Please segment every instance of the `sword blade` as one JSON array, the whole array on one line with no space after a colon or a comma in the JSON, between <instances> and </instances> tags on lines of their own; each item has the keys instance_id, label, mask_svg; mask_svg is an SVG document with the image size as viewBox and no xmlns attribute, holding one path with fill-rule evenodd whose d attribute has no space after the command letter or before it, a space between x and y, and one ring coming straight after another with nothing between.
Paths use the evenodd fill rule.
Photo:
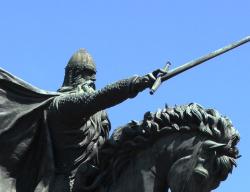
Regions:
<instances>
[{"instance_id":1,"label":"sword blade","mask_svg":"<svg viewBox=\"0 0 250 192\"><path fill-rule=\"evenodd\" d=\"M238 41L226 46L208 54L203 56L199 58L186 63L172 70L171 70L165 75L161 77L162 82L167 80L185 71L203 63L226 52L244 44L250 41L250 36L248 36Z\"/></svg>"}]
</instances>

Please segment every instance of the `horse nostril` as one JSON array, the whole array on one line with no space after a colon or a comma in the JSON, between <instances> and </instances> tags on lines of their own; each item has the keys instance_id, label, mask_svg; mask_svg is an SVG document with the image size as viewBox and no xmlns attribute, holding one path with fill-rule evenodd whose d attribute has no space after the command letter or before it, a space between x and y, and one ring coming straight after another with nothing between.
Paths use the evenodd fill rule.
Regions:
<instances>
[{"instance_id":1,"label":"horse nostril","mask_svg":"<svg viewBox=\"0 0 250 192\"><path fill-rule=\"evenodd\" d=\"M193 173L200 178L207 179L209 175L208 171L205 169L201 163L197 163L199 164L194 168Z\"/></svg>"}]
</instances>

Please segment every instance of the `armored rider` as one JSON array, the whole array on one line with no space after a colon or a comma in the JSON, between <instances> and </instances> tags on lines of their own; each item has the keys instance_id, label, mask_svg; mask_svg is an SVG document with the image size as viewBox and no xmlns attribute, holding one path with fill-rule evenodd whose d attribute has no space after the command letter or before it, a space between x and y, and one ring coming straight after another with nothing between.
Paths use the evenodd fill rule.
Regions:
<instances>
[{"instance_id":1,"label":"armored rider","mask_svg":"<svg viewBox=\"0 0 250 192\"><path fill-rule=\"evenodd\" d=\"M87 163L94 169L97 164L97 158L98 148L100 148L108 137L110 128L110 122L106 113L104 110L108 108L116 105L124 101L129 98L133 98L140 92L147 88L151 87L159 73L165 73L159 69L151 73L144 76L134 76L130 78L121 80L106 86L100 90L95 90L96 68L94 61L88 52L84 49L79 49L70 59L65 69L65 78L62 86L58 91L63 93L54 98L49 107L48 114L48 127L51 133L51 137L55 161L56 176L55 179L54 191L65 191L65 192L73 190L75 174L77 170L83 163Z\"/></svg>"}]
</instances>

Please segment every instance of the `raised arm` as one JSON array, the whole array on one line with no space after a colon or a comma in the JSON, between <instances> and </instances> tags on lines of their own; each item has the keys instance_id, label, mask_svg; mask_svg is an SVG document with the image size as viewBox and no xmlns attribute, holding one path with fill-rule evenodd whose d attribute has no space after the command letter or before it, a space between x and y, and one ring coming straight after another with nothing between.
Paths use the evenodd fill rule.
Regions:
<instances>
[{"instance_id":1,"label":"raised arm","mask_svg":"<svg viewBox=\"0 0 250 192\"><path fill-rule=\"evenodd\" d=\"M114 83L106 86L102 89L91 93L79 92L70 93L64 94L55 98L52 104L52 110L66 118L74 118L72 119L78 118L87 117L92 115L99 111L116 105L126 100L126 99L135 97L138 93L149 87L151 87L154 82L156 78L160 73L164 73L162 70L158 69L152 73L142 76L135 76L131 78L121 80Z\"/></svg>"},{"instance_id":2,"label":"raised arm","mask_svg":"<svg viewBox=\"0 0 250 192\"><path fill-rule=\"evenodd\" d=\"M52 104L51 109L55 112L61 115L66 118L78 118L90 116L99 111L116 105L126 100L126 99L135 97L138 93L148 87L151 83L148 77L145 76L141 77L136 76L128 79L121 80L109 85L105 86L104 88L93 93L85 93L77 92L66 94L61 95L55 98Z\"/></svg>"}]
</instances>

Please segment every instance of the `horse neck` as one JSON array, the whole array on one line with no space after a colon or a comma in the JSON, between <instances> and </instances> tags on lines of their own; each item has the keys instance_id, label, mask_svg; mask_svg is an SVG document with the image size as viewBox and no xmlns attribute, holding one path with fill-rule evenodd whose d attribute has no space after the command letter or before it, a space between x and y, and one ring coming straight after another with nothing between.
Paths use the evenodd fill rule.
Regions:
<instances>
[{"instance_id":1,"label":"horse neck","mask_svg":"<svg viewBox=\"0 0 250 192\"><path fill-rule=\"evenodd\" d=\"M123 191L139 191L137 192L152 191L157 192L164 191L167 187L167 183L166 183L169 170L175 161L183 157L192 153L193 149L193 145L195 137L194 134L188 134L174 133L159 137L156 141L148 146L145 150L141 151L136 154L131 158L130 162L122 172L120 175L118 180L111 186L110 191L114 192L122 190Z\"/></svg>"}]
</instances>

